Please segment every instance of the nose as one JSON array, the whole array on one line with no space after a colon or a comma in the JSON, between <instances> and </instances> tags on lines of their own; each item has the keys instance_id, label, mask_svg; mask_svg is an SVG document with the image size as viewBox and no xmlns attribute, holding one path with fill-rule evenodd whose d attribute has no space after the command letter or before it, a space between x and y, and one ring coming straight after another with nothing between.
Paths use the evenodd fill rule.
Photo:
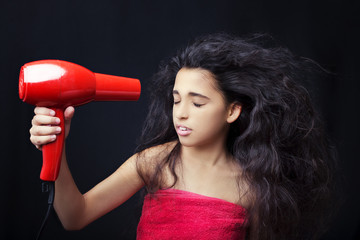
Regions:
<instances>
[{"instance_id":1,"label":"nose","mask_svg":"<svg viewBox=\"0 0 360 240\"><path fill-rule=\"evenodd\" d=\"M174 115L177 119L187 119L188 117L188 109L186 105L187 104L185 104L181 102L174 105L173 109Z\"/></svg>"}]
</instances>

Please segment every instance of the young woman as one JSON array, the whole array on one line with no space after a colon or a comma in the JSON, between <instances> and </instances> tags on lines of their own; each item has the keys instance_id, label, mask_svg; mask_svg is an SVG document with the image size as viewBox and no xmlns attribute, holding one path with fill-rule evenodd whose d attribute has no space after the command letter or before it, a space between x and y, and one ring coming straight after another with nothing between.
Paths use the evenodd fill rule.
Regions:
<instances>
[{"instance_id":1,"label":"young woman","mask_svg":"<svg viewBox=\"0 0 360 240\"><path fill-rule=\"evenodd\" d=\"M311 239L317 237L324 230L325 214L329 201L332 178L331 169L334 157L326 139L319 119L311 104L308 93L298 82L307 78L306 71L314 63L294 56L285 48L266 48L254 39L242 39L224 34L217 34L200 38L180 52L167 63L162 65L153 82L149 112L144 125L141 143L133 156L126 161L110 176L85 194L79 192L69 171L64 149L59 177L56 182L55 209L65 229L79 229L120 205L144 186L148 193L145 197L142 216L138 228L137 239L246 239ZM75 109L68 107L65 112L65 129L58 129L59 122L50 109L37 107L30 131L32 143L39 148L55 139L57 133L64 130L68 134Z\"/></svg>"}]
</instances>

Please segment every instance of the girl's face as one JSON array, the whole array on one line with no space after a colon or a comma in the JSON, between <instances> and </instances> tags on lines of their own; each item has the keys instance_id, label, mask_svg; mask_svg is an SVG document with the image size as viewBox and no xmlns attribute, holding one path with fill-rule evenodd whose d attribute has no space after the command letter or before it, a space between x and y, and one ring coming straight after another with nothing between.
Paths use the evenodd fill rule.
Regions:
<instances>
[{"instance_id":1,"label":"girl's face","mask_svg":"<svg viewBox=\"0 0 360 240\"><path fill-rule=\"evenodd\" d=\"M177 74L173 91L174 102L173 111L173 122L181 144L185 146L199 147L210 146L214 144L225 144L229 123L229 107L225 102L223 95L216 87L216 81L208 70L200 69L196 69L182 68Z\"/></svg>"}]
</instances>

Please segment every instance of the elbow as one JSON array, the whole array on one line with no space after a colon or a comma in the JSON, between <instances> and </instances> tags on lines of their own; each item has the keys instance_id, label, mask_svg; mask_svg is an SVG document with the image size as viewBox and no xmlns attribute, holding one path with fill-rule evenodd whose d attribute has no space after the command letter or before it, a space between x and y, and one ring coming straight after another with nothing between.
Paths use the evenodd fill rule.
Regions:
<instances>
[{"instance_id":1,"label":"elbow","mask_svg":"<svg viewBox=\"0 0 360 240\"><path fill-rule=\"evenodd\" d=\"M82 230L86 225L78 223L79 222L73 223L63 223L62 221L62 224L63 228L67 231L75 231Z\"/></svg>"},{"instance_id":2,"label":"elbow","mask_svg":"<svg viewBox=\"0 0 360 240\"><path fill-rule=\"evenodd\" d=\"M81 218L73 216L71 217L69 216L66 218L59 216L60 221L63 227L66 231L76 231L81 230L88 224Z\"/></svg>"},{"instance_id":3,"label":"elbow","mask_svg":"<svg viewBox=\"0 0 360 240\"><path fill-rule=\"evenodd\" d=\"M63 228L67 231L73 231L82 230L78 228L76 228L75 227L68 225L64 225L63 223Z\"/></svg>"},{"instance_id":4,"label":"elbow","mask_svg":"<svg viewBox=\"0 0 360 240\"><path fill-rule=\"evenodd\" d=\"M86 219L84 216L83 211L79 211L80 207L76 211L73 209L69 211L68 209L64 209L67 211L62 211L60 210L62 209L55 205L54 208L57 216L61 223L63 227L66 231L73 231L82 230L88 223Z\"/></svg>"}]
</instances>

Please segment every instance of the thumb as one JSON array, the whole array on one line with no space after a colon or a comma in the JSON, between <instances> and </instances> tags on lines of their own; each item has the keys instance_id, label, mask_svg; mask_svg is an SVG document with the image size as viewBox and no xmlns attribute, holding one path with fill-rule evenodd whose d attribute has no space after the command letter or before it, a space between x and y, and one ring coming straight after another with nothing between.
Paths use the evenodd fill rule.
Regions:
<instances>
[{"instance_id":1,"label":"thumb","mask_svg":"<svg viewBox=\"0 0 360 240\"><path fill-rule=\"evenodd\" d=\"M66 139L68 135L70 130L71 120L74 115L75 110L74 107L70 106L71 107L67 107L64 112L64 118L65 122L64 120L65 128L65 137Z\"/></svg>"},{"instance_id":2,"label":"thumb","mask_svg":"<svg viewBox=\"0 0 360 240\"><path fill-rule=\"evenodd\" d=\"M70 106L66 108L64 112L64 115L65 123L70 122L74 115L75 110L74 107Z\"/></svg>"}]
</instances>

